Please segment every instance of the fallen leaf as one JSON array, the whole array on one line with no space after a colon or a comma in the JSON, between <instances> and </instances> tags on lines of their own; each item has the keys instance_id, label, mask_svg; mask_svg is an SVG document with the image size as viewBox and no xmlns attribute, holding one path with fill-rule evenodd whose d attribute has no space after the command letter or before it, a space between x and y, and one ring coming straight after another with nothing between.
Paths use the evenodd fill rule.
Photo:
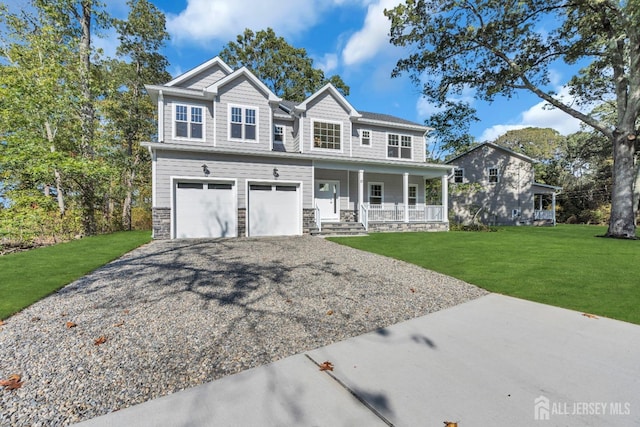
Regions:
<instances>
[{"instance_id":1,"label":"fallen leaf","mask_svg":"<svg viewBox=\"0 0 640 427\"><path fill-rule=\"evenodd\" d=\"M333 371L333 365L331 362L327 361L326 361L321 364L320 365L320 371L327 371L325 370Z\"/></svg>"},{"instance_id":2,"label":"fallen leaf","mask_svg":"<svg viewBox=\"0 0 640 427\"><path fill-rule=\"evenodd\" d=\"M411 293L415 293L415 288L410 288Z\"/></svg>"},{"instance_id":3,"label":"fallen leaf","mask_svg":"<svg viewBox=\"0 0 640 427\"><path fill-rule=\"evenodd\" d=\"M69 328L73 328L77 326L77 324L73 322L69 321L66 322L66 327Z\"/></svg>"},{"instance_id":4,"label":"fallen leaf","mask_svg":"<svg viewBox=\"0 0 640 427\"><path fill-rule=\"evenodd\" d=\"M290 299L286 299L285 302L290 303L293 301Z\"/></svg>"},{"instance_id":5,"label":"fallen leaf","mask_svg":"<svg viewBox=\"0 0 640 427\"><path fill-rule=\"evenodd\" d=\"M115 327L120 327L124 325L124 321L122 321L113 325Z\"/></svg>"},{"instance_id":6,"label":"fallen leaf","mask_svg":"<svg viewBox=\"0 0 640 427\"><path fill-rule=\"evenodd\" d=\"M0 326L4 325L4 323L1 319L0 322Z\"/></svg>"},{"instance_id":7,"label":"fallen leaf","mask_svg":"<svg viewBox=\"0 0 640 427\"><path fill-rule=\"evenodd\" d=\"M582 315L588 318L594 319L598 319L599 318L595 315L587 313L583 313Z\"/></svg>"},{"instance_id":8,"label":"fallen leaf","mask_svg":"<svg viewBox=\"0 0 640 427\"><path fill-rule=\"evenodd\" d=\"M24 384L21 380L21 376L18 374L12 374L5 380L0 380L0 386L4 387L8 390L14 390L19 388Z\"/></svg>"},{"instance_id":9,"label":"fallen leaf","mask_svg":"<svg viewBox=\"0 0 640 427\"><path fill-rule=\"evenodd\" d=\"M130 311L127 309L126 308L123 312L125 313L123 314L129 314Z\"/></svg>"},{"instance_id":10,"label":"fallen leaf","mask_svg":"<svg viewBox=\"0 0 640 427\"><path fill-rule=\"evenodd\" d=\"M62 314L61 312L61 317L65 317L69 314L65 312L64 312Z\"/></svg>"},{"instance_id":11,"label":"fallen leaf","mask_svg":"<svg viewBox=\"0 0 640 427\"><path fill-rule=\"evenodd\" d=\"M458 423L456 422L444 421L445 427L457 427L458 425Z\"/></svg>"},{"instance_id":12,"label":"fallen leaf","mask_svg":"<svg viewBox=\"0 0 640 427\"><path fill-rule=\"evenodd\" d=\"M106 342L107 340L106 336L101 336L94 341L94 345L100 345Z\"/></svg>"},{"instance_id":13,"label":"fallen leaf","mask_svg":"<svg viewBox=\"0 0 640 427\"><path fill-rule=\"evenodd\" d=\"M332 310L328 310L326 314L329 315L331 315L335 312Z\"/></svg>"},{"instance_id":14,"label":"fallen leaf","mask_svg":"<svg viewBox=\"0 0 640 427\"><path fill-rule=\"evenodd\" d=\"M32 322L36 322L40 320L41 320L41 318L36 316L34 317L32 317L31 320Z\"/></svg>"}]
</instances>

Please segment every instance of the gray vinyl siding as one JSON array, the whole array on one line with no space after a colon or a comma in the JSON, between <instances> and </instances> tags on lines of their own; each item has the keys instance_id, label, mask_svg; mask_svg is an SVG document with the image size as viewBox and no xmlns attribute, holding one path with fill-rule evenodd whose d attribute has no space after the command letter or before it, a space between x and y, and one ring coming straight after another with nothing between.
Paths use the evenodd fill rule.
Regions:
<instances>
[{"instance_id":1,"label":"gray vinyl siding","mask_svg":"<svg viewBox=\"0 0 640 427\"><path fill-rule=\"evenodd\" d=\"M272 112L267 99L263 93L250 81L244 77L240 77L222 87L218 99L219 101L215 103L216 125L216 146L222 148L234 148L255 149L255 151L270 151L272 134L271 120ZM257 126L258 142L251 142L232 140L229 139L229 105L253 108L257 109L258 119Z\"/></svg>"},{"instance_id":2,"label":"gray vinyl siding","mask_svg":"<svg viewBox=\"0 0 640 427\"><path fill-rule=\"evenodd\" d=\"M241 156L225 155L218 155L211 153L194 153L158 150L156 168L156 207L170 207L171 195L171 177L183 177L204 178L201 165L206 164L211 173L207 178L211 179L216 178L237 179L238 208L246 208L246 185L247 181L261 180L270 182L275 180L273 173L273 168L278 168L279 177L277 181L288 182L302 182L303 208L310 208L314 206L311 195L312 177L312 167L310 161Z\"/></svg>"},{"instance_id":3,"label":"gray vinyl siding","mask_svg":"<svg viewBox=\"0 0 640 427\"><path fill-rule=\"evenodd\" d=\"M450 197L451 203L458 220L463 222L469 221L478 210L482 207L479 216L484 223L504 225L514 224L515 220L512 216L512 209L521 209L521 220L532 220L533 214L533 195L532 184L534 180L533 164L520 158L487 146L486 150L482 148L477 149L457 159L454 163L456 167L464 169L464 184L479 184L479 189L468 189L461 187L462 191L456 190L456 185L451 178ZM498 168L499 181L495 183L489 183L489 168Z\"/></svg>"},{"instance_id":4,"label":"gray vinyl siding","mask_svg":"<svg viewBox=\"0 0 640 427\"><path fill-rule=\"evenodd\" d=\"M316 152L323 156L350 157L350 153L352 126L347 112L330 93L326 93L308 105L307 111L304 116L303 132L301 142L304 147L303 151L307 153L312 152ZM341 125L341 150L337 150L317 149L313 148L313 125L314 121L339 122Z\"/></svg>"},{"instance_id":5,"label":"gray vinyl siding","mask_svg":"<svg viewBox=\"0 0 640 427\"><path fill-rule=\"evenodd\" d=\"M164 117L163 121L164 131L164 138L165 142L169 142L193 144L213 145L213 137L214 123L213 110L211 102L197 100L186 98L180 98L172 96L164 96ZM175 105L177 104L204 107L204 132L205 138L202 140L195 140L175 139L174 121Z\"/></svg>"},{"instance_id":6,"label":"gray vinyl siding","mask_svg":"<svg viewBox=\"0 0 640 427\"><path fill-rule=\"evenodd\" d=\"M416 161L421 162L425 160L425 141L423 132L409 131L401 129L396 129L388 127L372 126L358 124L354 126L353 137L353 157L358 158L383 159L387 159L387 134L408 135L412 137L412 161ZM369 130L371 133L371 146L361 146L361 136L362 130ZM408 159L401 159L393 158L393 160L410 160Z\"/></svg>"},{"instance_id":7,"label":"gray vinyl siding","mask_svg":"<svg viewBox=\"0 0 640 427\"><path fill-rule=\"evenodd\" d=\"M191 89L201 90L209 86L227 76L227 73L221 68L217 66L214 66L177 85L179 87Z\"/></svg>"}]
</instances>

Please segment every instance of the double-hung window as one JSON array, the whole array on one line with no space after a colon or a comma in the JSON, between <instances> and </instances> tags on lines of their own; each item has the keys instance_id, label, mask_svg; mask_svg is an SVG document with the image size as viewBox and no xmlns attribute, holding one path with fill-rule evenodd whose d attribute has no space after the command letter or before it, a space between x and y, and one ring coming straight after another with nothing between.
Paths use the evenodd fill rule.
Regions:
<instances>
[{"instance_id":1,"label":"double-hung window","mask_svg":"<svg viewBox=\"0 0 640 427\"><path fill-rule=\"evenodd\" d=\"M341 123L336 123L313 121L313 147L317 148L335 150L341 150Z\"/></svg>"},{"instance_id":2,"label":"double-hung window","mask_svg":"<svg viewBox=\"0 0 640 427\"><path fill-rule=\"evenodd\" d=\"M417 198L418 186L413 184L408 186L408 205L411 206L416 206L417 204Z\"/></svg>"},{"instance_id":3,"label":"double-hung window","mask_svg":"<svg viewBox=\"0 0 640 427\"><path fill-rule=\"evenodd\" d=\"M274 125L274 142L279 144L283 144L284 142L284 127L281 125Z\"/></svg>"},{"instance_id":4,"label":"double-hung window","mask_svg":"<svg viewBox=\"0 0 640 427\"><path fill-rule=\"evenodd\" d=\"M387 152L387 158L412 159L412 138L410 135L388 134L388 138L387 145L388 149Z\"/></svg>"},{"instance_id":5,"label":"double-hung window","mask_svg":"<svg viewBox=\"0 0 640 427\"><path fill-rule=\"evenodd\" d=\"M230 106L230 138L248 141L257 141L257 110L254 108L249 108L237 106Z\"/></svg>"},{"instance_id":6,"label":"double-hung window","mask_svg":"<svg viewBox=\"0 0 640 427\"><path fill-rule=\"evenodd\" d=\"M180 104L175 104L175 138L198 139L203 139L204 131L203 107Z\"/></svg>"},{"instance_id":7,"label":"double-hung window","mask_svg":"<svg viewBox=\"0 0 640 427\"><path fill-rule=\"evenodd\" d=\"M455 169L454 174L454 182L457 183L463 183L464 181L464 169Z\"/></svg>"},{"instance_id":8,"label":"double-hung window","mask_svg":"<svg viewBox=\"0 0 640 427\"><path fill-rule=\"evenodd\" d=\"M498 168L489 168L488 171L489 179L489 183L498 183L499 181L499 177Z\"/></svg>"},{"instance_id":9,"label":"double-hung window","mask_svg":"<svg viewBox=\"0 0 640 427\"><path fill-rule=\"evenodd\" d=\"M361 145L366 146L371 146L371 131L369 130L362 130L361 133Z\"/></svg>"},{"instance_id":10,"label":"double-hung window","mask_svg":"<svg viewBox=\"0 0 640 427\"><path fill-rule=\"evenodd\" d=\"M382 206L383 200L383 183L369 183L369 204L371 205Z\"/></svg>"}]
</instances>

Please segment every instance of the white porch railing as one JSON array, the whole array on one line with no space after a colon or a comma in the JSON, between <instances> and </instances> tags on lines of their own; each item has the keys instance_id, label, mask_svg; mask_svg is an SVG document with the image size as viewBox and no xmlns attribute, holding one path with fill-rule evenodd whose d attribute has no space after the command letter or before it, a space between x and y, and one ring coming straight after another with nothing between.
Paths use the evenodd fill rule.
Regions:
<instances>
[{"instance_id":1,"label":"white porch railing","mask_svg":"<svg viewBox=\"0 0 640 427\"><path fill-rule=\"evenodd\" d=\"M314 209L314 218L316 226L318 229L318 231L322 231L320 210L317 205L316 205Z\"/></svg>"},{"instance_id":2,"label":"white porch railing","mask_svg":"<svg viewBox=\"0 0 640 427\"><path fill-rule=\"evenodd\" d=\"M534 213L534 220L554 220L554 211L552 210L535 210Z\"/></svg>"},{"instance_id":3,"label":"white porch railing","mask_svg":"<svg viewBox=\"0 0 640 427\"><path fill-rule=\"evenodd\" d=\"M386 204L380 205L362 204L360 210L362 223L369 222L405 222L405 208L404 204ZM408 205L408 222L442 222L444 217L443 214L443 206L439 205Z\"/></svg>"},{"instance_id":4,"label":"white porch railing","mask_svg":"<svg viewBox=\"0 0 640 427\"><path fill-rule=\"evenodd\" d=\"M363 204L360 204L360 208L359 217L364 229L368 231L368 220L369 222L368 213L368 207Z\"/></svg>"}]
</instances>

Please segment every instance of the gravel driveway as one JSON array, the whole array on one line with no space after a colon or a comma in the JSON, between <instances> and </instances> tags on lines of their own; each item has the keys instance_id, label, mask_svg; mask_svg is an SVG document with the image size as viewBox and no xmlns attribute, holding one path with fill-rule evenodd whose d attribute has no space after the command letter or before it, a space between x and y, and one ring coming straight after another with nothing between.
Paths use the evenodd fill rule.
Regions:
<instances>
[{"instance_id":1,"label":"gravel driveway","mask_svg":"<svg viewBox=\"0 0 640 427\"><path fill-rule=\"evenodd\" d=\"M320 238L304 237L192 241L155 241L135 250L10 318L0 328L0 379L15 373L22 374L24 385L15 391L0 389L0 425L65 425L97 416L379 328L458 304L486 294L483 290L461 281L402 262L338 245ZM103 344L94 344L99 337L107 338ZM68 328L67 321L77 326Z\"/></svg>"}]
</instances>

